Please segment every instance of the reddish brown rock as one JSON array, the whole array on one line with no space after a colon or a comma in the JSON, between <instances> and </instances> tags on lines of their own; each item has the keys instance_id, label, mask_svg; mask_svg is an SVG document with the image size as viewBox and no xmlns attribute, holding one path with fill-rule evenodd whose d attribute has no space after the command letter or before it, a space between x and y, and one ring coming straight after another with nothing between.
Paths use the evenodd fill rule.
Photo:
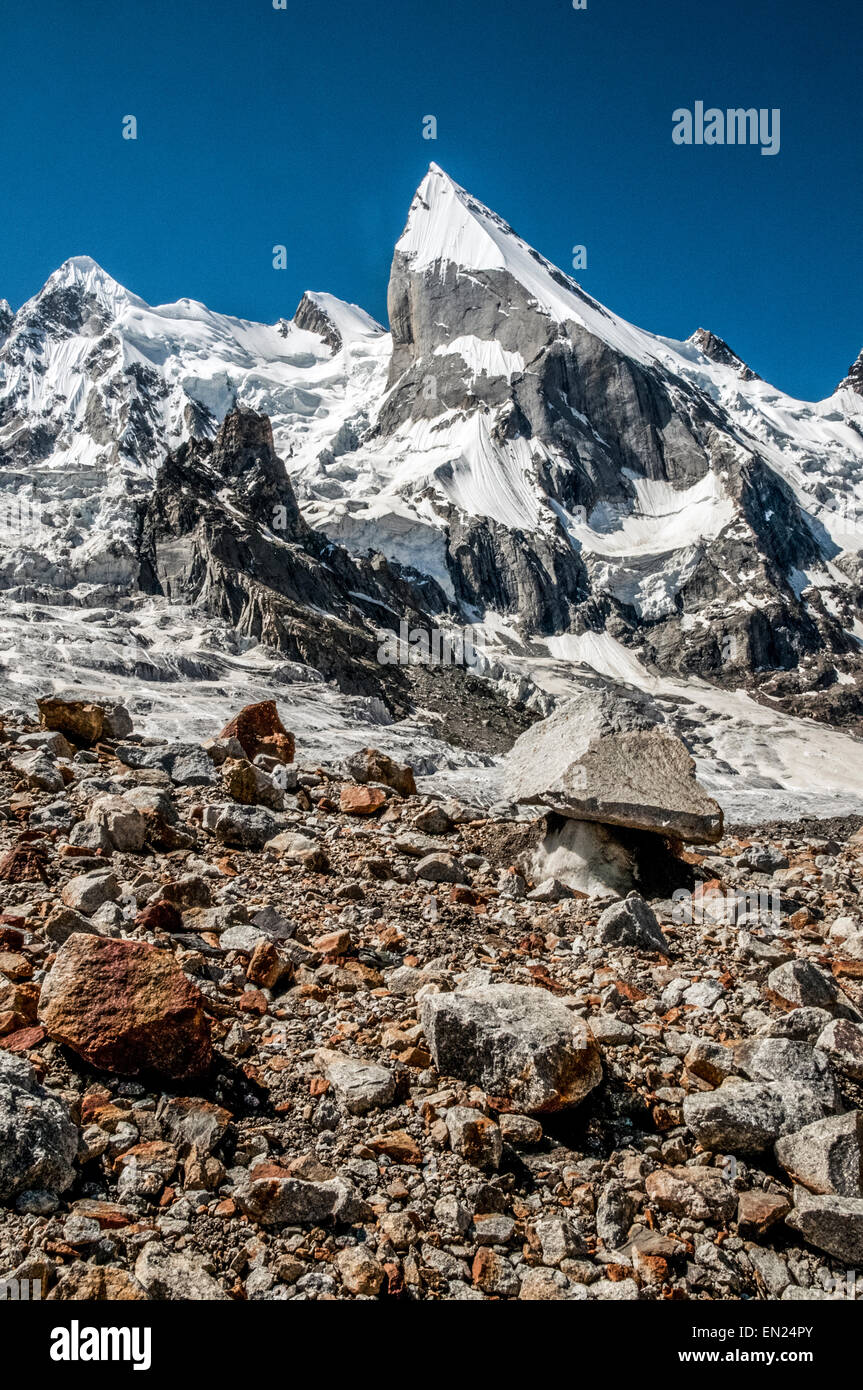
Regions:
<instances>
[{"instance_id":1,"label":"reddish brown rock","mask_svg":"<svg viewBox=\"0 0 863 1390\"><path fill-rule=\"evenodd\" d=\"M275 988L284 977L292 972L290 963L283 960L274 944L269 941L259 941L255 947L249 962L247 977L252 984L271 989Z\"/></svg>"},{"instance_id":2,"label":"reddish brown rock","mask_svg":"<svg viewBox=\"0 0 863 1390\"><path fill-rule=\"evenodd\" d=\"M471 1272L474 1285L485 1293L495 1295L512 1295L518 1291L518 1279L512 1266L493 1250L485 1247L479 1249L473 1260Z\"/></svg>"},{"instance_id":3,"label":"reddish brown rock","mask_svg":"<svg viewBox=\"0 0 863 1390\"><path fill-rule=\"evenodd\" d=\"M269 1006L266 998L259 989L247 989L241 996L238 1002L239 1011L255 1014L262 1016L266 1014Z\"/></svg>"},{"instance_id":4,"label":"reddish brown rock","mask_svg":"<svg viewBox=\"0 0 863 1390\"><path fill-rule=\"evenodd\" d=\"M10 1012L21 1017L25 1023L35 1023L36 1019L39 994L39 984L25 983L0 983L0 1012Z\"/></svg>"},{"instance_id":5,"label":"reddish brown rock","mask_svg":"<svg viewBox=\"0 0 863 1390\"><path fill-rule=\"evenodd\" d=\"M35 803L32 794L26 793L16 793L11 796L9 804L12 815L19 823L26 823L29 819Z\"/></svg>"},{"instance_id":6,"label":"reddish brown rock","mask_svg":"<svg viewBox=\"0 0 863 1390\"><path fill-rule=\"evenodd\" d=\"M417 791L413 770L410 766L396 763L393 759L373 748L366 748L351 755L346 761L346 772L359 783L379 783L391 788L404 797L415 796Z\"/></svg>"},{"instance_id":7,"label":"reddish brown rock","mask_svg":"<svg viewBox=\"0 0 863 1390\"><path fill-rule=\"evenodd\" d=\"M45 1039L47 1035L46 1030L40 1027L26 1027L8 1034L0 1040L0 1044L6 1051L15 1052L25 1052L40 1045Z\"/></svg>"},{"instance_id":8,"label":"reddish brown rock","mask_svg":"<svg viewBox=\"0 0 863 1390\"><path fill-rule=\"evenodd\" d=\"M48 853L44 847L38 844L19 843L0 858L0 880L7 882L41 881L46 883L49 881L46 869Z\"/></svg>"},{"instance_id":9,"label":"reddish brown rock","mask_svg":"<svg viewBox=\"0 0 863 1390\"><path fill-rule=\"evenodd\" d=\"M13 951L0 951L0 975L4 976L11 981L20 982L29 980L33 974L33 965L22 953Z\"/></svg>"},{"instance_id":10,"label":"reddish brown rock","mask_svg":"<svg viewBox=\"0 0 863 1390\"><path fill-rule=\"evenodd\" d=\"M267 754L276 758L283 763L291 763L295 755L295 743L293 735L286 730L279 716L275 701L263 701L245 707L227 723L220 734L220 738L236 737L250 761L260 754Z\"/></svg>"},{"instance_id":11,"label":"reddish brown rock","mask_svg":"<svg viewBox=\"0 0 863 1390\"><path fill-rule=\"evenodd\" d=\"M68 1046L93 1066L126 1076L151 1071L176 1079L202 1075L212 1063L211 1027L203 1009L203 997L178 968L171 954L139 941L107 939L76 932L63 944L42 987L39 1017L52 1038Z\"/></svg>"},{"instance_id":12,"label":"reddish brown rock","mask_svg":"<svg viewBox=\"0 0 863 1390\"><path fill-rule=\"evenodd\" d=\"M669 1276L669 1268L668 1261L663 1257L646 1253L636 1248L633 1252L633 1268L644 1284L656 1286L664 1285Z\"/></svg>"},{"instance_id":13,"label":"reddish brown rock","mask_svg":"<svg viewBox=\"0 0 863 1390\"><path fill-rule=\"evenodd\" d=\"M479 907L484 907L484 901L483 894L479 891L462 884L452 884L449 897L451 903L461 905Z\"/></svg>"},{"instance_id":14,"label":"reddish brown rock","mask_svg":"<svg viewBox=\"0 0 863 1390\"><path fill-rule=\"evenodd\" d=\"M792 1205L790 1199L784 1195L755 1190L740 1193L738 1198L737 1221L741 1233L746 1236L762 1235L788 1213Z\"/></svg>"},{"instance_id":15,"label":"reddish brown rock","mask_svg":"<svg viewBox=\"0 0 863 1390\"><path fill-rule=\"evenodd\" d=\"M697 1220L726 1222L734 1216L737 1208L737 1194L720 1170L710 1168L691 1168L679 1166L656 1170L647 1177L645 1184L648 1200L657 1209Z\"/></svg>"},{"instance_id":16,"label":"reddish brown rock","mask_svg":"<svg viewBox=\"0 0 863 1390\"><path fill-rule=\"evenodd\" d=\"M340 796L340 810L345 813L357 815L371 815L376 813L386 801L386 793L380 788L368 786L354 786L350 785L342 788Z\"/></svg>"},{"instance_id":17,"label":"reddish brown rock","mask_svg":"<svg viewBox=\"0 0 863 1390\"><path fill-rule=\"evenodd\" d=\"M97 1221L102 1230L118 1230L133 1224L139 1219L135 1211L118 1203L99 1199L80 1199L73 1204L73 1211L78 1216Z\"/></svg>"},{"instance_id":18,"label":"reddish brown rock","mask_svg":"<svg viewBox=\"0 0 863 1390\"><path fill-rule=\"evenodd\" d=\"M327 955L344 955L350 949L351 943L350 931L344 929L340 929L315 938L313 942L313 949Z\"/></svg>"},{"instance_id":19,"label":"reddish brown rock","mask_svg":"<svg viewBox=\"0 0 863 1390\"><path fill-rule=\"evenodd\" d=\"M176 1168L178 1156L176 1147L172 1144L157 1140L152 1140L138 1144L120 1154L115 1163L115 1169L119 1171L130 1165L140 1171L154 1174L164 1183L171 1178Z\"/></svg>"},{"instance_id":20,"label":"reddish brown rock","mask_svg":"<svg viewBox=\"0 0 863 1390\"><path fill-rule=\"evenodd\" d=\"M404 1130L394 1130L372 1137L368 1142L368 1147L376 1153L383 1154L398 1163L418 1165L422 1163L423 1157L422 1151L414 1138Z\"/></svg>"},{"instance_id":21,"label":"reddish brown rock","mask_svg":"<svg viewBox=\"0 0 863 1390\"><path fill-rule=\"evenodd\" d=\"M136 917L136 925L148 931L155 932L175 933L183 931L183 923L181 914L172 903L162 900L145 907Z\"/></svg>"},{"instance_id":22,"label":"reddish brown rock","mask_svg":"<svg viewBox=\"0 0 863 1390\"><path fill-rule=\"evenodd\" d=\"M95 743L102 737L105 717L103 709L94 703L79 701L70 701L52 698L46 698L37 700L42 728L59 731L77 741L89 744Z\"/></svg>"}]
</instances>

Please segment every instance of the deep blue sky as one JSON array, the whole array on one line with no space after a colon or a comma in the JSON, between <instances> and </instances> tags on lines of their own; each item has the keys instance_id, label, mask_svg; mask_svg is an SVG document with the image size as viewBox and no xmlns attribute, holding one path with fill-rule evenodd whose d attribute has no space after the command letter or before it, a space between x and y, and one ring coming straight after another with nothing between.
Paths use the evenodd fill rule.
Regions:
<instances>
[{"instance_id":1,"label":"deep blue sky","mask_svg":"<svg viewBox=\"0 0 863 1390\"><path fill-rule=\"evenodd\" d=\"M151 303L190 296L219 310L269 321L292 313L304 288L331 290L383 318L390 256L415 188L433 158L550 258L569 270L573 244L588 245L588 268L577 277L593 295L643 327L678 337L709 326L771 382L811 399L830 392L863 346L863 152L861 148L861 0L700 0L589 0L586 13L563 0L293 0L283 12L264 0L4 0L0 16L3 92L0 150L0 293L17 308L66 257L86 253ZM671 141L671 111L701 99L709 105L782 108L782 150L775 159L755 148L678 148ZM121 119L131 113L139 119L138 142L121 140ZM422 140L421 121L429 113L439 118L439 140ZM287 244L290 268L273 271L271 247Z\"/></svg>"}]
</instances>

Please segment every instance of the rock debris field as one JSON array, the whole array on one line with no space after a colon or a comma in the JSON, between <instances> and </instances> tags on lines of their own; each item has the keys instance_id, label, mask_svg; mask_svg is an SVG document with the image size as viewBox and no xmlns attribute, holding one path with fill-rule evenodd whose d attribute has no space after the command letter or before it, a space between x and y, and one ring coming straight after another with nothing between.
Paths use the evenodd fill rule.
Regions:
<instances>
[{"instance_id":1,"label":"rock debris field","mask_svg":"<svg viewBox=\"0 0 863 1390\"><path fill-rule=\"evenodd\" d=\"M863 1255L863 834L856 823L762 826L754 839L710 825L709 845L654 838L667 886L593 895L530 869L555 807L508 819L417 791L412 770L373 750L309 767L272 703L248 707L203 745L170 743L136 733L123 707L58 699L4 715L0 739L0 1278L37 1279L48 1300L684 1300L853 1298ZM603 809L579 791L578 811L600 825Z\"/></svg>"}]
</instances>

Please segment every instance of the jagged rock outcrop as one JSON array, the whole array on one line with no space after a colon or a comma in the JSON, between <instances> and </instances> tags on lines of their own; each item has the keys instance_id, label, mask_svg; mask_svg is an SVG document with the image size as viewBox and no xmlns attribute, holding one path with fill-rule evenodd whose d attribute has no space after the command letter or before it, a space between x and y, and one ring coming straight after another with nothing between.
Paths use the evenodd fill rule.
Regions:
<instances>
[{"instance_id":1,"label":"jagged rock outcrop","mask_svg":"<svg viewBox=\"0 0 863 1390\"><path fill-rule=\"evenodd\" d=\"M154 494L143 513L141 535L142 587L172 600L198 604L229 622L238 631L274 647L292 659L313 665L328 677L347 677L355 689L377 690L374 637L357 604L348 594L366 589L373 600L380 592L346 554L312 531L303 520L283 466L276 457L269 419L239 408L228 414L214 443L195 441L169 456L158 475ZM226 484L237 497L239 506L227 511L220 496Z\"/></svg>"},{"instance_id":2,"label":"jagged rock outcrop","mask_svg":"<svg viewBox=\"0 0 863 1390\"><path fill-rule=\"evenodd\" d=\"M412 672L379 662L379 628L397 628L404 619L411 628L429 628L436 614L446 614L451 604L433 579L406 571L378 556L358 560L306 524L282 463L277 457L268 418L238 406L226 416L215 441L194 441L168 456L157 477L155 490L142 515L140 540L142 588L173 601L198 605L229 623L238 632L314 668L348 692L379 696L388 707L404 712L410 707ZM225 487L230 490L231 506L224 506ZM452 676L466 678L466 671L453 669Z\"/></svg>"},{"instance_id":3,"label":"jagged rock outcrop","mask_svg":"<svg viewBox=\"0 0 863 1390\"><path fill-rule=\"evenodd\" d=\"M383 328L378 324L357 305L346 305L332 295L307 291L303 296L294 315L292 322L296 328L320 338L335 355L345 346L346 339L354 338L358 328L374 334L383 334Z\"/></svg>"},{"instance_id":4,"label":"jagged rock outcrop","mask_svg":"<svg viewBox=\"0 0 863 1390\"><path fill-rule=\"evenodd\" d=\"M302 298L293 318L294 324L298 327L318 334L334 352L339 351L343 345L342 339L335 325L315 296L305 293Z\"/></svg>"},{"instance_id":5,"label":"jagged rock outcrop","mask_svg":"<svg viewBox=\"0 0 863 1390\"><path fill-rule=\"evenodd\" d=\"M701 352L712 361L735 368L743 381L761 380L759 376L740 359L724 340L708 330L699 327L689 340Z\"/></svg>"},{"instance_id":6,"label":"jagged rock outcrop","mask_svg":"<svg viewBox=\"0 0 863 1390\"><path fill-rule=\"evenodd\" d=\"M863 396L863 350L849 370L849 375L840 383L839 390L845 388L853 390L858 394Z\"/></svg>"}]
</instances>

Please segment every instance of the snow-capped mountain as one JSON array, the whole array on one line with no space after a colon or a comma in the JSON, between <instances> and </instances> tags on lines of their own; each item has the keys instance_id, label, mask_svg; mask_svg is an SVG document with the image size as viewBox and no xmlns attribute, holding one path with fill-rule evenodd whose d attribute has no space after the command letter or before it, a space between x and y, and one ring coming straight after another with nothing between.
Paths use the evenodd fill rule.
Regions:
<instances>
[{"instance_id":1,"label":"snow-capped mountain","mask_svg":"<svg viewBox=\"0 0 863 1390\"><path fill-rule=\"evenodd\" d=\"M302 449L308 440L312 455L332 441L353 398L348 378L356 372L360 395L376 364L375 350L387 335L361 310L325 294L305 296L294 319L269 326L216 314L191 299L153 309L121 286L86 256L68 260L13 318L0 351L0 462L4 491L13 491L24 519L50 528L54 539L51 573L46 573L40 544L26 554L27 526L22 526L23 551L6 570L6 583L47 578L52 582L130 583L137 577L135 509L129 501L146 496L167 450L192 437L213 437L220 421L238 403L269 414L283 447Z\"/></svg>"},{"instance_id":2,"label":"snow-capped mountain","mask_svg":"<svg viewBox=\"0 0 863 1390\"><path fill-rule=\"evenodd\" d=\"M816 406L793 401L757 378L719 339L702 331L684 343L644 333L603 308L435 167L416 196L394 259L389 298L393 345L388 391L376 427L378 455L397 456L391 491L413 496L420 519L446 535L446 565L458 599L475 608L517 613L523 625L542 634L608 632L661 669L697 673L730 684L803 665L794 688L819 687L819 710L849 704L842 677L859 670L857 637L863 509L863 413L859 396L845 386ZM381 516L389 499L379 491L368 509ZM823 698L831 682L839 687L833 700Z\"/></svg>"},{"instance_id":3,"label":"snow-capped mountain","mask_svg":"<svg viewBox=\"0 0 863 1390\"><path fill-rule=\"evenodd\" d=\"M291 560L267 526L241 556L273 595L315 608L305 561L337 543L336 588L322 567L318 609L340 621L360 593L371 631L374 603L383 627L410 611L467 623L530 676L546 664L587 662L610 676L696 679L724 689L748 689L775 708L856 727L861 715L863 615L863 354L834 394L819 404L796 401L762 380L718 335L702 328L682 342L644 332L600 305L434 164L416 194L391 265L388 332L361 309L326 294L305 294L293 318L266 325L220 315L191 300L151 308L85 256L68 260L16 314L0 301L0 568L7 650L21 655L24 618L31 639L33 604L42 604L48 629L59 613L120 612L162 602L162 624L191 604L228 630L241 613L211 579L216 515L235 512L242 478L232 468L214 491L205 444L236 408L270 418L273 458L282 461L307 532L317 538ZM296 661L310 660L301 642L278 636L279 623L253 623L244 635ZM154 534L197 558L178 580L153 563ZM194 524L178 526L186 467L197 491ZM171 518L152 496L157 473L175 500ZM381 585L364 566L371 553L397 577ZM230 587L249 590L236 565ZM80 633L69 660L80 664ZM209 566L210 581L189 581Z\"/></svg>"}]
</instances>

